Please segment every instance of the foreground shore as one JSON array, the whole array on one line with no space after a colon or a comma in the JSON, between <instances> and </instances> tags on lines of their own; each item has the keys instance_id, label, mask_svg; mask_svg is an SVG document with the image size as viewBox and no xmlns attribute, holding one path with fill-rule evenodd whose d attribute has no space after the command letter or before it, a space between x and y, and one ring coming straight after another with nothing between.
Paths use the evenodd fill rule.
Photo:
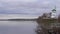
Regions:
<instances>
[{"instance_id":1,"label":"foreground shore","mask_svg":"<svg viewBox=\"0 0 60 34\"><path fill-rule=\"evenodd\" d=\"M56 33L60 34L60 19L52 18L44 18L40 17L37 19L37 23L41 26L38 26L42 28L42 32L48 34L58 34ZM39 28L38 30L40 30Z\"/></svg>"}]
</instances>

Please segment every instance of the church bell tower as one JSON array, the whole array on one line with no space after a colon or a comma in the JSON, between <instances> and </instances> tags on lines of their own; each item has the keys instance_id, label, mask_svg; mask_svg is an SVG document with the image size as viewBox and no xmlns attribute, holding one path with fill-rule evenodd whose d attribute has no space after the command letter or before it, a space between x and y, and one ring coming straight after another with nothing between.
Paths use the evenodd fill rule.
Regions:
<instances>
[{"instance_id":1,"label":"church bell tower","mask_svg":"<svg viewBox=\"0 0 60 34\"><path fill-rule=\"evenodd\" d=\"M55 7L52 11L51 14L51 18L56 18L56 5Z\"/></svg>"}]
</instances>

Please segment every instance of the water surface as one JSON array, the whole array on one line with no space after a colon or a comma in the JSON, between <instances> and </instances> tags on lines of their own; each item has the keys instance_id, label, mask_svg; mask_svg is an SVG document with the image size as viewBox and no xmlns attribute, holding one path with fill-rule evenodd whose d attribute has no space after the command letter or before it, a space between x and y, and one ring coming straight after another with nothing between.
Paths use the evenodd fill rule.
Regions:
<instances>
[{"instance_id":1,"label":"water surface","mask_svg":"<svg viewBox=\"0 0 60 34\"><path fill-rule=\"evenodd\" d=\"M36 34L35 29L37 25L36 21L0 21L0 34Z\"/></svg>"}]
</instances>

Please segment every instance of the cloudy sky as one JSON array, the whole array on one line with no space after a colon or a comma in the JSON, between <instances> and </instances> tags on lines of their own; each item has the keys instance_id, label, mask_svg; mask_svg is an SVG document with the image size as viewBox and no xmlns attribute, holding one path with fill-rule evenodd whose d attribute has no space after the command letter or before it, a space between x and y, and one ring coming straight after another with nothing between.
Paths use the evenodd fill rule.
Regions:
<instances>
[{"instance_id":1,"label":"cloudy sky","mask_svg":"<svg viewBox=\"0 0 60 34\"><path fill-rule=\"evenodd\" d=\"M60 9L60 0L0 0L0 13L16 13L23 14L36 15L40 15L44 13L45 12L52 12L50 11L54 8L55 4L57 8L57 13L59 13Z\"/></svg>"}]
</instances>

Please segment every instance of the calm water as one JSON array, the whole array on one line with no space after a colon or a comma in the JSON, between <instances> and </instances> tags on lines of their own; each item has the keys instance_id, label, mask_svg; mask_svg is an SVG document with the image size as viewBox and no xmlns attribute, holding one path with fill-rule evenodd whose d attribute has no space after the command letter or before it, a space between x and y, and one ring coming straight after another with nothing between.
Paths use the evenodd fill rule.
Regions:
<instances>
[{"instance_id":1,"label":"calm water","mask_svg":"<svg viewBox=\"0 0 60 34\"><path fill-rule=\"evenodd\" d=\"M0 34L36 34L35 29L37 25L38 24L34 21L0 21Z\"/></svg>"}]
</instances>

